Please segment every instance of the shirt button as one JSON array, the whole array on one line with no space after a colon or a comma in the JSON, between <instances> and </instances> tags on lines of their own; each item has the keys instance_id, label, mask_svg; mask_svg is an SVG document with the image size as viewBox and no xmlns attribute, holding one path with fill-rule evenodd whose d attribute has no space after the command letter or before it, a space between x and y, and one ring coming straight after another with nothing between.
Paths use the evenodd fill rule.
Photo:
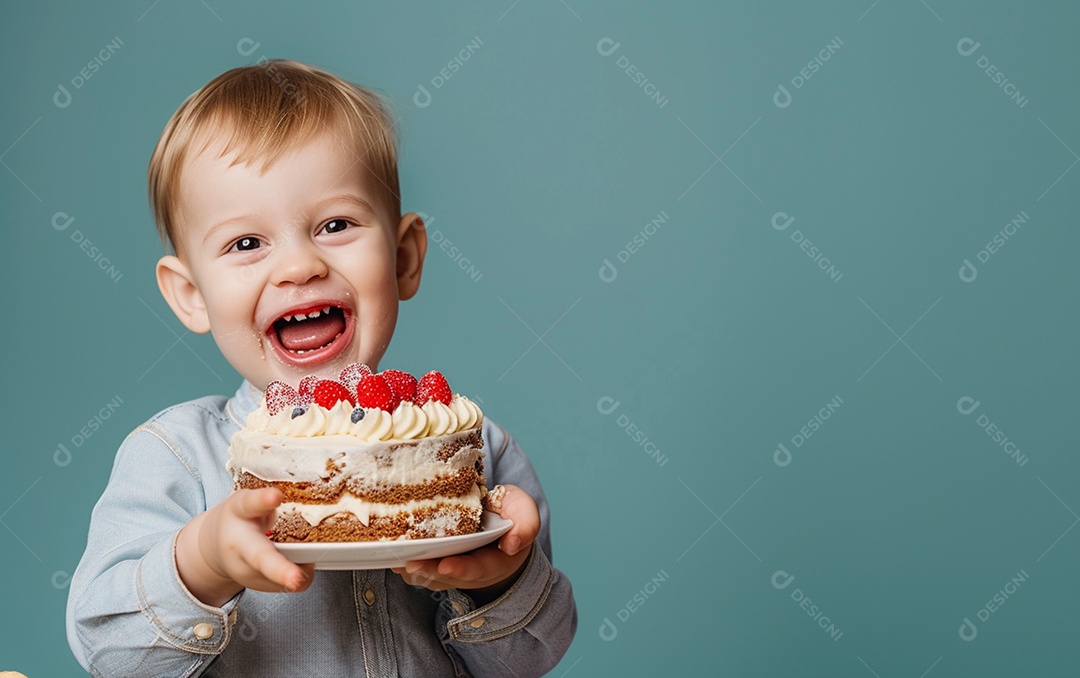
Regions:
<instances>
[{"instance_id":1,"label":"shirt button","mask_svg":"<svg viewBox=\"0 0 1080 678\"><path fill-rule=\"evenodd\" d=\"M364 600L366 604L370 606L374 604L376 597L375 593L372 588L369 587L364 590L363 595Z\"/></svg>"},{"instance_id":2,"label":"shirt button","mask_svg":"<svg viewBox=\"0 0 1080 678\"><path fill-rule=\"evenodd\" d=\"M194 626L193 631L195 637L200 640L205 640L211 637L214 633L214 627L209 623L200 623Z\"/></svg>"},{"instance_id":3,"label":"shirt button","mask_svg":"<svg viewBox=\"0 0 1080 678\"><path fill-rule=\"evenodd\" d=\"M452 607L454 611L457 615L462 615L465 611L464 606L460 602L454 601L452 603Z\"/></svg>"},{"instance_id":4,"label":"shirt button","mask_svg":"<svg viewBox=\"0 0 1080 678\"><path fill-rule=\"evenodd\" d=\"M470 622L470 626L476 629L480 628L484 625L486 621L484 617L477 617Z\"/></svg>"}]
</instances>

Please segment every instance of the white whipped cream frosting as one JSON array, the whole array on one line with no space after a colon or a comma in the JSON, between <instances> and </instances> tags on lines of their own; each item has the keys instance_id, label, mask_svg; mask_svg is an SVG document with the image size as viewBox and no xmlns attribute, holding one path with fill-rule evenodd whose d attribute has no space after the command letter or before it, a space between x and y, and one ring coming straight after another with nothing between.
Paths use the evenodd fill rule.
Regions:
<instances>
[{"instance_id":1,"label":"white whipped cream frosting","mask_svg":"<svg viewBox=\"0 0 1080 678\"><path fill-rule=\"evenodd\" d=\"M426 437L447 435L478 428L483 420L482 410L464 395L454 394L449 405L434 400L419 406L404 400L392 413L376 408L364 408L364 417L354 424L351 418L354 407L346 401L340 401L329 409L313 403L299 416L293 417L293 408L285 408L274 415L270 415L264 402L247 418L246 430L296 438L347 435L364 442L399 440L418 440Z\"/></svg>"}]
</instances>

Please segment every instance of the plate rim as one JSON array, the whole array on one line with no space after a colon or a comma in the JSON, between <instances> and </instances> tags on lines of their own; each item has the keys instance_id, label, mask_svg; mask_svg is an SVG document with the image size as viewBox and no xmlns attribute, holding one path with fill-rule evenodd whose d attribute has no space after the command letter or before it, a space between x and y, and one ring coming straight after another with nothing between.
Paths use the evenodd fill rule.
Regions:
<instances>
[{"instance_id":1,"label":"plate rim","mask_svg":"<svg viewBox=\"0 0 1080 678\"><path fill-rule=\"evenodd\" d=\"M290 556L301 556L314 551L320 551L331 558L319 558L304 564L312 564L318 569L356 570L361 569L382 569L401 566L407 561L389 558L385 551L396 546L410 548L426 547L435 548L452 544L458 541L470 541L491 537L458 553L462 553L488 544L503 536L515 523L491 511L484 510L481 516L481 525L487 527L475 533L418 539L353 542L304 542L274 543L275 548L292 562L296 562ZM343 558L342 552L356 552L358 558L350 559ZM365 552L369 554L368 558L362 557ZM448 554L441 557L457 554Z\"/></svg>"}]
</instances>

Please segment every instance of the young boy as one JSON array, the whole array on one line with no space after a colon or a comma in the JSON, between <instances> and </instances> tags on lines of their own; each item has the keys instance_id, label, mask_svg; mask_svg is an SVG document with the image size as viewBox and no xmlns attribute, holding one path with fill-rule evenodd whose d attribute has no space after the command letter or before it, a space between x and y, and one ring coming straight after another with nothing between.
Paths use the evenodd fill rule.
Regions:
<instances>
[{"instance_id":1,"label":"young boy","mask_svg":"<svg viewBox=\"0 0 1080 678\"><path fill-rule=\"evenodd\" d=\"M376 371L397 323L398 303L417 293L426 247L424 224L415 213L401 215L393 125L377 96L317 69L293 62L275 61L225 72L190 97L168 122L151 160L148 183L159 231L175 252L157 262L159 289L181 322L192 332L211 332L223 355L246 380L232 398L208 397L167 408L130 434L119 449L109 483L92 515L87 549L72 580L67 611L68 641L81 664L95 676L259 676L536 675L551 669L565 653L576 627L576 609L569 580L551 565L546 500L528 459L510 434L485 418L482 431L488 481L509 486L501 511L515 526L495 544L456 557L414 562L393 570L318 571L286 561L264 534L282 495L273 489L235 491L225 466L229 439L259 403L262 388L275 379L295 384L308 373L333 378L347 363L364 362ZM307 332L279 334L282 318L313 307L332 307Z\"/></svg>"}]
</instances>

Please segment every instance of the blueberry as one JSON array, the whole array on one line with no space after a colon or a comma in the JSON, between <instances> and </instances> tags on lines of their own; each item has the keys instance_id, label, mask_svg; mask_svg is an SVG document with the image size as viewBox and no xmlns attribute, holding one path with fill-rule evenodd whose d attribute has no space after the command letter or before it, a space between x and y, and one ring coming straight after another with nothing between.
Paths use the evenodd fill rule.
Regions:
<instances>
[{"instance_id":1,"label":"blueberry","mask_svg":"<svg viewBox=\"0 0 1080 678\"><path fill-rule=\"evenodd\" d=\"M365 415L365 410L361 407L355 407L351 414L351 420L353 424L357 423L363 419Z\"/></svg>"},{"instance_id":2,"label":"blueberry","mask_svg":"<svg viewBox=\"0 0 1080 678\"><path fill-rule=\"evenodd\" d=\"M306 409L298 406L293 409L290 417L294 419L302 415L306 412Z\"/></svg>"}]
</instances>

